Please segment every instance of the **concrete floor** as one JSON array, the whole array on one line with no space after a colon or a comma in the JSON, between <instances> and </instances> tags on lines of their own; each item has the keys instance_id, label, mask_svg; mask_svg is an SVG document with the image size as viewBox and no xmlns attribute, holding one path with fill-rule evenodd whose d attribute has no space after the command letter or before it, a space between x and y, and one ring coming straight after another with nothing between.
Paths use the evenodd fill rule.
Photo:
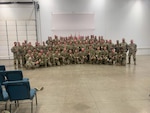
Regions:
<instances>
[{"instance_id":1,"label":"concrete floor","mask_svg":"<svg viewBox=\"0 0 150 113\"><path fill-rule=\"evenodd\" d=\"M150 113L150 96L149 98L150 90L150 67L149 69L150 61L150 56L137 56L137 63L136 67L133 63L130 65L123 66L95 65L86 64L78 65L69 65L56 67L52 67L29 70L22 69L23 71L24 77L28 77L30 81L32 88L37 87L39 88L43 86L45 90L37 92L38 98L38 105L36 108L34 100L34 113ZM17 113L30 113L30 103L25 103L20 105L19 109L17 109ZM13 65L12 60L0 60L0 64L6 65L6 70L12 70L14 69ZM2 105L0 105L0 111L5 107ZM16 112L14 106L12 111Z\"/></svg>"}]
</instances>

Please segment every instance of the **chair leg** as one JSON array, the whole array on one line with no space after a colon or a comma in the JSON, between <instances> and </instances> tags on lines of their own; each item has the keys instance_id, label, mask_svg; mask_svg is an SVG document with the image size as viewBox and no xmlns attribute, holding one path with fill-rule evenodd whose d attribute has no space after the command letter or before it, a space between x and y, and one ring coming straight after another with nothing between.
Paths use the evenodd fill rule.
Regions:
<instances>
[{"instance_id":1,"label":"chair leg","mask_svg":"<svg viewBox=\"0 0 150 113\"><path fill-rule=\"evenodd\" d=\"M17 101L15 101L15 107L17 107Z\"/></svg>"},{"instance_id":2,"label":"chair leg","mask_svg":"<svg viewBox=\"0 0 150 113\"><path fill-rule=\"evenodd\" d=\"M36 104L37 107L37 94L35 94Z\"/></svg>"},{"instance_id":3,"label":"chair leg","mask_svg":"<svg viewBox=\"0 0 150 113\"><path fill-rule=\"evenodd\" d=\"M11 113L11 102L10 104L10 109L9 107L10 111L9 109L10 113Z\"/></svg>"},{"instance_id":4,"label":"chair leg","mask_svg":"<svg viewBox=\"0 0 150 113\"><path fill-rule=\"evenodd\" d=\"M5 110L7 110L7 101L5 105Z\"/></svg>"},{"instance_id":5,"label":"chair leg","mask_svg":"<svg viewBox=\"0 0 150 113\"><path fill-rule=\"evenodd\" d=\"M31 113L33 113L33 99L31 102Z\"/></svg>"},{"instance_id":6,"label":"chair leg","mask_svg":"<svg viewBox=\"0 0 150 113\"><path fill-rule=\"evenodd\" d=\"M19 101L17 101L17 107L19 107Z\"/></svg>"},{"instance_id":7,"label":"chair leg","mask_svg":"<svg viewBox=\"0 0 150 113\"><path fill-rule=\"evenodd\" d=\"M6 111L7 109L8 101L6 101L5 108Z\"/></svg>"}]
</instances>

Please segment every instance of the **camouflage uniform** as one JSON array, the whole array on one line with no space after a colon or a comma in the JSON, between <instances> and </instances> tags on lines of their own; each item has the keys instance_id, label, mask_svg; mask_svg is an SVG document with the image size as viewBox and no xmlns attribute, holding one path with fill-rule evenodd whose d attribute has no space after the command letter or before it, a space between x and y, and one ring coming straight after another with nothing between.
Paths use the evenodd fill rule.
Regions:
<instances>
[{"instance_id":1,"label":"camouflage uniform","mask_svg":"<svg viewBox=\"0 0 150 113\"><path fill-rule=\"evenodd\" d=\"M45 56L46 55L42 53L38 53L38 56L36 58L36 62L38 62L37 65L37 67L40 67L43 66L41 67L45 66L46 67L47 66Z\"/></svg>"},{"instance_id":2,"label":"camouflage uniform","mask_svg":"<svg viewBox=\"0 0 150 113\"><path fill-rule=\"evenodd\" d=\"M68 55L68 53L65 47L64 49L61 53L61 56L60 61L62 65L66 65L67 63Z\"/></svg>"},{"instance_id":3,"label":"camouflage uniform","mask_svg":"<svg viewBox=\"0 0 150 113\"><path fill-rule=\"evenodd\" d=\"M108 57L109 53L108 55L108 51L106 47L105 46L103 51L102 49L102 64L107 64L109 60Z\"/></svg>"},{"instance_id":4,"label":"camouflage uniform","mask_svg":"<svg viewBox=\"0 0 150 113\"><path fill-rule=\"evenodd\" d=\"M67 58L67 63L69 64L73 64L74 62L74 54L73 54L71 49L70 48Z\"/></svg>"},{"instance_id":5,"label":"camouflage uniform","mask_svg":"<svg viewBox=\"0 0 150 113\"><path fill-rule=\"evenodd\" d=\"M60 56L61 58L60 54L61 55L57 49L55 52L54 58L55 62L54 66L55 65L60 66Z\"/></svg>"},{"instance_id":6,"label":"camouflage uniform","mask_svg":"<svg viewBox=\"0 0 150 113\"><path fill-rule=\"evenodd\" d=\"M14 65L16 69L16 65L18 61L18 68L20 64L20 62L19 53L17 45L17 42L14 42L14 45L11 49L12 54L13 52L14 61Z\"/></svg>"},{"instance_id":7,"label":"camouflage uniform","mask_svg":"<svg viewBox=\"0 0 150 113\"><path fill-rule=\"evenodd\" d=\"M83 64L87 62L87 54L88 54L86 50L83 48L82 47L79 55L81 64Z\"/></svg>"},{"instance_id":8,"label":"camouflage uniform","mask_svg":"<svg viewBox=\"0 0 150 113\"><path fill-rule=\"evenodd\" d=\"M120 43L120 48L122 49L121 52L124 51L124 53L127 53L128 49L128 44L126 43L124 37L122 40L122 43ZM126 64L126 57L124 57L124 61ZM126 55L125 54L125 56L126 56Z\"/></svg>"},{"instance_id":9,"label":"camouflage uniform","mask_svg":"<svg viewBox=\"0 0 150 113\"><path fill-rule=\"evenodd\" d=\"M121 65L125 66L126 64L126 53L123 48L121 48L119 53L117 54L117 58L116 63L117 65Z\"/></svg>"},{"instance_id":10,"label":"camouflage uniform","mask_svg":"<svg viewBox=\"0 0 150 113\"><path fill-rule=\"evenodd\" d=\"M74 55L74 63L76 64L80 64L81 59L80 61L79 51L76 49L75 50Z\"/></svg>"},{"instance_id":11,"label":"camouflage uniform","mask_svg":"<svg viewBox=\"0 0 150 113\"><path fill-rule=\"evenodd\" d=\"M99 46L98 48L97 46L97 49L95 53L96 59L96 64L101 64L102 62L102 53Z\"/></svg>"},{"instance_id":12,"label":"camouflage uniform","mask_svg":"<svg viewBox=\"0 0 150 113\"><path fill-rule=\"evenodd\" d=\"M34 69L35 67L35 62L32 60L34 60L33 57L29 57L27 60L26 64L26 68L29 69Z\"/></svg>"},{"instance_id":13,"label":"camouflage uniform","mask_svg":"<svg viewBox=\"0 0 150 113\"><path fill-rule=\"evenodd\" d=\"M109 54L109 59L108 63L111 65L113 65L115 62L116 64L117 54L113 48Z\"/></svg>"},{"instance_id":14,"label":"camouflage uniform","mask_svg":"<svg viewBox=\"0 0 150 113\"><path fill-rule=\"evenodd\" d=\"M134 44L132 39L131 42L128 47L129 51L128 56L129 63L127 64L130 64L131 56L133 55L134 66L135 64L136 66L136 59L137 45L135 43Z\"/></svg>"}]
</instances>

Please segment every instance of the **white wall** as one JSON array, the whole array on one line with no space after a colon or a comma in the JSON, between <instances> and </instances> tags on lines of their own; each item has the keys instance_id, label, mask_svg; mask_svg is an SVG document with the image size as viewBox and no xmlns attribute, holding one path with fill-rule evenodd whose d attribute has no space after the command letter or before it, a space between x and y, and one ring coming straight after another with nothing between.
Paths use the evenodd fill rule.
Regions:
<instances>
[{"instance_id":1,"label":"white wall","mask_svg":"<svg viewBox=\"0 0 150 113\"><path fill-rule=\"evenodd\" d=\"M22 5L12 4L10 5L0 5L0 57L1 59L5 59L12 58L13 55L12 54L11 49L15 41L20 41L21 43L25 40L28 40L32 42L32 44L34 44L36 40L35 18L35 14L34 7L33 5Z\"/></svg>"},{"instance_id":2,"label":"white wall","mask_svg":"<svg viewBox=\"0 0 150 113\"><path fill-rule=\"evenodd\" d=\"M51 13L54 12L93 12L95 15L95 30L94 34L97 35L102 35L107 39L112 39L114 43L118 39L121 41L122 38L125 38L128 43L129 43L132 38L138 46L138 54L150 54L150 24L150 12L149 14L150 8L150 0L39 0L40 7L41 27L42 35L41 33L42 39L40 39L44 41L47 40L47 37L52 35L52 18Z\"/></svg>"}]
</instances>

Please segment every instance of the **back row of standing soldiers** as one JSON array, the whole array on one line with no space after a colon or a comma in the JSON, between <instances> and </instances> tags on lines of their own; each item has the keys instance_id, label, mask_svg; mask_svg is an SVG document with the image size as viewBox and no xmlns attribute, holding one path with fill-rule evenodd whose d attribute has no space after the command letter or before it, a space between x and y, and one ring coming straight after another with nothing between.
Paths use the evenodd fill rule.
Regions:
<instances>
[{"instance_id":1,"label":"back row of standing soldiers","mask_svg":"<svg viewBox=\"0 0 150 113\"><path fill-rule=\"evenodd\" d=\"M128 64L130 64L131 60L131 55L133 55L133 59L135 66L136 64L136 57L137 45L131 40L130 44L127 44L124 38L123 38L121 43L120 44L118 39L115 44L111 42L113 41L109 40L105 40L102 35L98 37L93 35L84 37L82 36L78 37L74 36L64 37L57 38L59 37L55 35L55 37L54 38L50 37L49 36L47 41L46 39L46 45L44 41L42 45L40 43L36 42L34 47L31 43L32 42L28 42L25 40L21 46L20 42L14 42L14 45L11 50L13 52L14 58L14 64L16 68L17 64L19 68L21 65L27 68L27 69L40 67L55 66L71 64L82 64L86 63L95 64L104 64L113 65L113 64L126 66L126 55L128 51Z\"/></svg>"}]
</instances>

